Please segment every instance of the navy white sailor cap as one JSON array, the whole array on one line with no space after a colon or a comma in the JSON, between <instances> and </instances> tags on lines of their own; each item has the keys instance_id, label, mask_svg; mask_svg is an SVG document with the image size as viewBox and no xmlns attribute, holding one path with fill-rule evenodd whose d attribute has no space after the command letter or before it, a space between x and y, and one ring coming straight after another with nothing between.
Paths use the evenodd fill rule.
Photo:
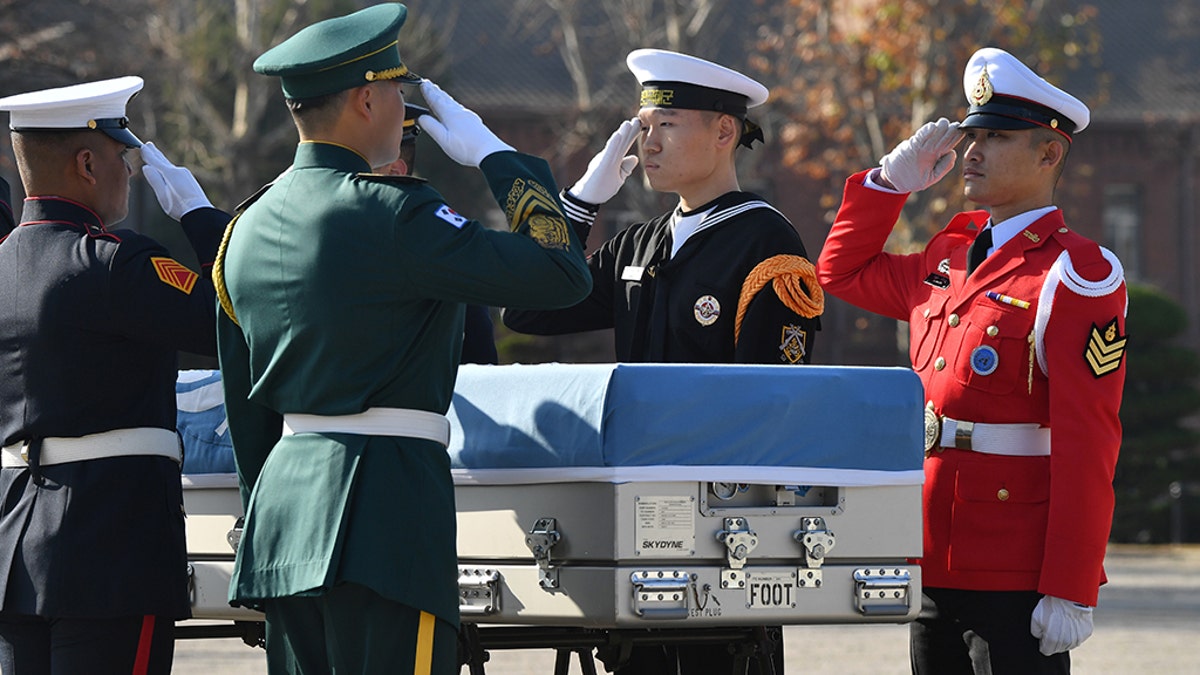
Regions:
<instances>
[{"instance_id":1,"label":"navy white sailor cap","mask_svg":"<svg viewBox=\"0 0 1200 675\"><path fill-rule=\"evenodd\" d=\"M626 61L628 67L642 85L641 107L670 107L709 110L744 116L746 109L758 106L767 100L769 92L766 87L749 77L729 68L689 55L661 49L637 49L628 54Z\"/></svg>"},{"instance_id":2,"label":"navy white sailor cap","mask_svg":"<svg viewBox=\"0 0 1200 675\"><path fill-rule=\"evenodd\" d=\"M729 68L692 56L672 51L656 49L638 49L629 53L626 60L627 65L643 87L640 98L640 108L668 108L713 111L733 115L742 121L743 129L739 144L752 149L754 141L764 141L762 129L746 118L747 109L759 106L767 100L769 92L766 87L749 77Z\"/></svg>"},{"instance_id":3,"label":"navy white sailor cap","mask_svg":"<svg viewBox=\"0 0 1200 675\"><path fill-rule=\"evenodd\" d=\"M126 108L128 102L144 85L143 79L135 75L25 93L0 98L0 111L10 111L10 128L14 130L47 130L90 129L99 130L130 147L140 147L141 143L129 129Z\"/></svg>"},{"instance_id":4,"label":"navy white sailor cap","mask_svg":"<svg viewBox=\"0 0 1200 675\"><path fill-rule=\"evenodd\" d=\"M963 87L970 106L960 128L1022 129L1041 127L1056 130L1070 140L1073 134L1083 130L1091 120L1088 107L1077 98L1044 80L1012 55L1001 49L989 47L979 50L970 58L964 71Z\"/></svg>"}]
</instances>

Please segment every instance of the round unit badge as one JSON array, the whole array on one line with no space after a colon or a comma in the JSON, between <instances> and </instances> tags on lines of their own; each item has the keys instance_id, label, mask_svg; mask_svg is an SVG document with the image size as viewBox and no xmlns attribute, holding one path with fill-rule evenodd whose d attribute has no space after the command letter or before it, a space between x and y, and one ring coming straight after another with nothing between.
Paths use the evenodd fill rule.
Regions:
<instances>
[{"instance_id":1,"label":"round unit badge","mask_svg":"<svg viewBox=\"0 0 1200 675\"><path fill-rule=\"evenodd\" d=\"M973 349L970 358L971 369L978 375L985 376L992 374L998 368L998 354L994 347L983 345Z\"/></svg>"},{"instance_id":2,"label":"round unit badge","mask_svg":"<svg viewBox=\"0 0 1200 675\"><path fill-rule=\"evenodd\" d=\"M704 295L697 299L694 305L694 315L697 322L704 326L709 326L716 322L720 314L720 305L717 299L711 295Z\"/></svg>"}]
</instances>

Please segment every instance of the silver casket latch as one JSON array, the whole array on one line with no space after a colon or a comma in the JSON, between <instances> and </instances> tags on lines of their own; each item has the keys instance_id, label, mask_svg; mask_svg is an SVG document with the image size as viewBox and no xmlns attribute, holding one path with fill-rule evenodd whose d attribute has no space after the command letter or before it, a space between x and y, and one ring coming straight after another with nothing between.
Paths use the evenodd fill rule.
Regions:
<instances>
[{"instance_id":1,"label":"silver casket latch","mask_svg":"<svg viewBox=\"0 0 1200 675\"><path fill-rule=\"evenodd\" d=\"M460 615L488 616L499 613L501 596L500 587L501 575L497 570L465 567L460 566L458 582L460 601Z\"/></svg>"},{"instance_id":2,"label":"silver casket latch","mask_svg":"<svg viewBox=\"0 0 1200 675\"><path fill-rule=\"evenodd\" d=\"M907 615L911 602L911 575L908 570L897 568L862 568L854 570L856 608L862 615Z\"/></svg>"},{"instance_id":3,"label":"silver casket latch","mask_svg":"<svg viewBox=\"0 0 1200 675\"><path fill-rule=\"evenodd\" d=\"M226 536L227 542L236 554L238 550L244 529L245 517L238 517L233 527L228 532Z\"/></svg>"},{"instance_id":4,"label":"silver casket latch","mask_svg":"<svg viewBox=\"0 0 1200 675\"><path fill-rule=\"evenodd\" d=\"M804 569L800 569L800 578L798 582L799 586L819 587L822 582L822 576L821 567L830 550L835 546L835 538L833 533L827 529L824 517L803 517L800 529L793 533L793 538L801 545L804 555Z\"/></svg>"},{"instance_id":5,"label":"silver casket latch","mask_svg":"<svg viewBox=\"0 0 1200 675\"><path fill-rule=\"evenodd\" d=\"M688 617L688 591L693 579L686 570L641 570L632 572L631 577L633 592L633 608L636 615L645 619L684 619Z\"/></svg>"},{"instance_id":6,"label":"silver casket latch","mask_svg":"<svg viewBox=\"0 0 1200 675\"><path fill-rule=\"evenodd\" d=\"M526 536L525 541L539 567L539 583L543 589L557 589L559 585L559 570L553 566L551 558L551 550L561 539L561 535L556 528L556 518L546 517L537 520Z\"/></svg>"},{"instance_id":7,"label":"silver casket latch","mask_svg":"<svg viewBox=\"0 0 1200 675\"><path fill-rule=\"evenodd\" d=\"M758 546L758 538L756 533L749 528L747 519L740 517L725 517L723 521L723 529L716 533L716 538L726 546L726 556L728 567L721 570L721 588L745 588L746 578L742 572L751 552Z\"/></svg>"}]
</instances>

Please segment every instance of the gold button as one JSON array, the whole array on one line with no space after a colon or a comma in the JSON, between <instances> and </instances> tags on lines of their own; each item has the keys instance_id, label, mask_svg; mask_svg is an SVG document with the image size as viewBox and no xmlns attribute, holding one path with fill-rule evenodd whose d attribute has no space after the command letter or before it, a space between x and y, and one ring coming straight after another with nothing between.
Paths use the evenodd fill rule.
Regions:
<instances>
[{"instance_id":1,"label":"gold button","mask_svg":"<svg viewBox=\"0 0 1200 675\"><path fill-rule=\"evenodd\" d=\"M997 493L997 498L1001 501L1007 501L1010 495L1008 490L1002 487Z\"/></svg>"},{"instance_id":2,"label":"gold button","mask_svg":"<svg viewBox=\"0 0 1200 675\"><path fill-rule=\"evenodd\" d=\"M988 336L993 337L997 336L999 332L998 327L994 325L987 327L986 331Z\"/></svg>"},{"instance_id":3,"label":"gold button","mask_svg":"<svg viewBox=\"0 0 1200 675\"><path fill-rule=\"evenodd\" d=\"M938 357L935 362L934 366L935 370L940 371L944 369L946 362L943 357Z\"/></svg>"},{"instance_id":4,"label":"gold button","mask_svg":"<svg viewBox=\"0 0 1200 675\"><path fill-rule=\"evenodd\" d=\"M948 322L951 327L957 327L960 322L960 317L956 314L950 314L948 318Z\"/></svg>"}]
</instances>

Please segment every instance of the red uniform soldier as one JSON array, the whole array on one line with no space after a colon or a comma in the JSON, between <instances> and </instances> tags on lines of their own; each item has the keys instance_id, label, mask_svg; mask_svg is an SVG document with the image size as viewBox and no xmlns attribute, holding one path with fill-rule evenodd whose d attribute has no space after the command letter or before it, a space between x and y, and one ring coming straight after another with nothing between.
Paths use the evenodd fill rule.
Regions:
<instances>
[{"instance_id":1,"label":"red uniform soldier","mask_svg":"<svg viewBox=\"0 0 1200 675\"><path fill-rule=\"evenodd\" d=\"M913 670L917 673L1068 673L1068 651L1090 636L1114 499L1111 485L1122 433L1118 417L1124 379L1126 290L1121 265L1114 255L1066 226L1052 195L1074 135L1087 125L1090 113L1083 103L1040 78L1007 52L987 47L969 59L963 85L971 106L963 123L930 122L883 159L881 168L856 174L847 181L844 200L818 262L818 278L826 291L864 308L910 323L910 358L927 391L923 610L912 630ZM964 136L963 169L966 197L987 210L958 214L919 254L895 255L881 252L908 194L938 182L955 164L954 148Z\"/></svg>"}]
</instances>

